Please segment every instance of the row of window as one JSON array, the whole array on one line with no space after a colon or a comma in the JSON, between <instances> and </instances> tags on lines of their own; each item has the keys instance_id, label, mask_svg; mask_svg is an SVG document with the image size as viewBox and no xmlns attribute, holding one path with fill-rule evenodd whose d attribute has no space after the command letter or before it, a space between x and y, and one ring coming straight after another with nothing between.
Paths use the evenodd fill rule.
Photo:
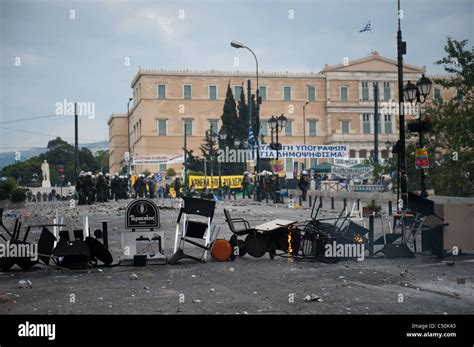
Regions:
<instances>
[{"instance_id":1,"label":"row of window","mask_svg":"<svg viewBox=\"0 0 474 347\"><path fill-rule=\"evenodd\" d=\"M390 82L383 82L383 88L382 92L379 88L379 100L381 99L381 95L383 95L383 100L388 102L391 98L391 87ZM362 101L369 101L369 85L368 81L364 81L360 84L362 85L361 91L362 89Z\"/></svg>"},{"instance_id":2,"label":"row of window","mask_svg":"<svg viewBox=\"0 0 474 347\"><path fill-rule=\"evenodd\" d=\"M217 85L208 85L208 96L209 100L218 100L218 89ZM158 99L167 99L167 86L164 84L158 84L157 91ZM316 101L316 87L312 86L307 86L307 101ZM183 99L192 99L192 85L186 83L183 87ZM292 86L284 86L282 90L283 92L283 100L288 101L292 100ZM267 86L259 86L260 96L262 100L267 100ZM235 99L239 99L241 94L243 90L243 86L234 86L234 90L233 90Z\"/></svg>"},{"instance_id":3,"label":"row of window","mask_svg":"<svg viewBox=\"0 0 474 347\"><path fill-rule=\"evenodd\" d=\"M161 136L167 136L167 119L159 119L157 122L157 134ZM365 134L371 134L370 114L363 114L362 125L364 135ZM307 120L308 131L308 135L313 137L317 136L317 120ZM384 117L384 125L385 133L389 134L392 133L392 119L391 115L387 114ZM340 122L342 134L350 134L350 120L341 120ZM285 126L284 133L285 136L293 136L293 121L287 121ZM192 135L193 121L191 120L184 120L184 125L187 135ZM268 124L268 121L261 121L261 130L263 135L266 136L270 135ZM218 132L218 120L209 120L209 129ZM380 115L379 118L379 125L378 132L381 133L382 129L380 122Z\"/></svg>"},{"instance_id":4,"label":"row of window","mask_svg":"<svg viewBox=\"0 0 474 347\"><path fill-rule=\"evenodd\" d=\"M391 82L383 82L383 89L379 91L379 100L388 101L391 99ZM369 81L361 81L361 101L369 101ZM217 85L208 85L208 96L209 100L218 100L218 89ZM292 86L283 86L282 90L283 94L283 101L289 101L293 100L292 90ZM157 89L158 99L167 99L167 86L164 84L158 84ZM317 94L316 93L316 86L307 86L307 101L316 101ZM340 101L349 101L349 86L340 86ZM183 87L183 99L192 99L192 85L186 83ZM239 99L243 90L243 86L234 86L234 95L235 99ZM262 100L267 100L267 86L260 86L259 89ZM442 99L440 88L434 88L433 99Z\"/></svg>"}]
</instances>

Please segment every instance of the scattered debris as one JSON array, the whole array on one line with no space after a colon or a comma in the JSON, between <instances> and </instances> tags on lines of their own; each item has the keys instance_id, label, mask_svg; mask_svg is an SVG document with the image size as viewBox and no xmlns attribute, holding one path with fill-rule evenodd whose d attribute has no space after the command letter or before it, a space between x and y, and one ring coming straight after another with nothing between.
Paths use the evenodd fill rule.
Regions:
<instances>
[{"instance_id":1,"label":"scattered debris","mask_svg":"<svg viewBox=\"0 0 474 347\"><path fill-rule=\"evenodd\" d=\"M253 294L256 295L259 293L255 291L254 290Z\"/></svg>"},{"instance_id":2,"label":"scattered debris","mask_svg":"<svg viewBox=\"0 0 474 347\"><path fill-rule=\"evenodd\" d=\"M229 269L230 272L234 272L234 268L232 267L230 268Z\"/></svg>"},{"instance_id":3,"label":"scattered debris","mask_svg":"<svg viewBox=\"0 0 474 347\"><path fill-rule=\"evenodd\" d=\"M196 278L196 276L194 275L190 276L193 278Z\"/></svg>"},{"instance_id":4,"label":"scattered debris","mask_svg":"<svg viewBox=\"0 0 474 347\"><path fill-rule=\"evenodd\" d=\"M247 311L243 311L243 314L248 315L249 313Z\"/></svg>"},{"instance_id":5,"label":"scattered debris","mask_svg":"<svg viewBox=\"0 0 474 347\"><path fill-rule=\"evenodd\" d=\"M202 301L198 299L196 299L192 301L194 302L192 303L201 303Z\"/></svg>"},{"instance_id":6,"label":"scattered debris","mask_svg":"<svg viewBox=\"0 0 474 347\"><path fill-rule=\"evenodd\" d=\"M150 288L147 286L145 286L144 289L147 290Z\"/></svg>"},{"instance_id":7,"label":"scattered debris","mask_svg":"<svg viewBox=\"0 0 474 347\"><path fill-rule=\"evenodd\" d=\"M99 272L101 272L102 274L103 270L99 268L98 271Z\"/></svg>"},{"instance_id":8,"label":"scattered debris","mask_svg":"<svg viewBox=\"0 0 474 347\"><path fill-rule=\"evenodd\" d=\"M310 294L312 295L307 295L304 297L304 301L309 302L313 301L322 302L323 300L318 296L314 294Z\"/></svg>"},{"instance_id":9,"label":"scattered debris","mask_svg":"<svg viewBox=\"0 0 474 347\"><path fill-rule=\"evenodd\" d=\"M29 280L20 280L19 283L19 288L32 288L32 282Z\"/></svg>"},{"instance_id":10,"label":"scattered debris","mask_svg":"<svg viewBox=\"0 0 474 347\"><path fill-rule=\"evenodd\" d=\"M132 274L130 278L132 280L137 280L139 278L137 274L133 273Z\"/></svg>"},{"instance_id":11,"label":"scattered debris","mask_svg":"<svg viewBox=\"0 0 474 347\"><path fill-rule=\"evenodd\" d=\"M215 289L214 288L210 288L210 292L215 292Z\"/></svg>"}]
</instances>

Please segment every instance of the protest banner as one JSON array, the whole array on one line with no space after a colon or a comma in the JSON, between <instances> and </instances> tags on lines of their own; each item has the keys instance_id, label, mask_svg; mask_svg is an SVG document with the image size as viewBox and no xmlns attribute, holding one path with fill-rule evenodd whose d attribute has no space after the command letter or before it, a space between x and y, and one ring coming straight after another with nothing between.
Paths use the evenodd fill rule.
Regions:
<instances>
[{"instance_id":1,"label":"protest banner","mask_svg":"<svg viewBox=\"0 0 474 347\"><path fill-rule=\"evenodd\" d=\"M300 145L295 144L291 145L282 145L282 149L278 153L278 158L344 158L349 157L349 146L345 145ZM259 145L260 157L263 158L268 158L275 159L277 156L277 152L271 149L269 145Z\"/></svg>"},{"instance_id":2,"label":"protest banner","mask_svg":"<svg viewBox=\"0 0 474 347\"><path fill-rule=\"evenodd\" d=\"M205 176L189 176L189 187L193 184L196 189L205 189L205 182L207 181L207 189L217 189L219 186L219 176L212 176L212 186L211 183L211 176L207 176L207 180ZM230 175L228 176L221 176L222 186L226 185L232 188L242 188L242 181L243 175Z\"/></svg>"},{"instance_id":3,"label":"protest banner","mask_svg":"<svg viewBox=\"0 0 474 347\"><path fill-rule=\"evenodd\" d=\"M347 179L367 179L371 176L372 172L372 168L368 167L358 167L356 168L352 167L332 166L331 171L331 173L335 175L340 178Z\"/></svg>"}]
</instances>

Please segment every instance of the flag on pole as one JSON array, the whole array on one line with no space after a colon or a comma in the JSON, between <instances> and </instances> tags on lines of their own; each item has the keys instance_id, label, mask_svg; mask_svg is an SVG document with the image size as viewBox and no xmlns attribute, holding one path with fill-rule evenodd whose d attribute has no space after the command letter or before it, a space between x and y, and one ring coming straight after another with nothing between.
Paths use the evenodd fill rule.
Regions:
<instances>
[{"instance_id":1,"label":"flag on pole","mask_svg":"<svg viewBox=\"0 0 474 347\"><path fill-rule=\"evenodd\" d=\"M370 20L369 20L365 27L363 29L359 30L359 34L360 33L368 31L371 31L371 24Z\"/></svg>"},{"instance_id":2,"label":"flag on pole","mask_svg":"<svg viewBox=\"0 0 474 347\"><path fill-rule=\"evenodd\" d=\"M155 182L157 183L161 182L163 178L162 177L160 173L158 172L157 172L154 177Z\"/></svg>"},{"instance_id":3,"label":"flag on pole","mask_svg":"<svg viewBox=\"0 0 474 347\"><path fill-rule=\"evenodd\" d=\"M255 144L255 140L252 127L250 125L249 129L248 138L248 147L253 149L253 148Z\"/></svg>"}]
</instances>

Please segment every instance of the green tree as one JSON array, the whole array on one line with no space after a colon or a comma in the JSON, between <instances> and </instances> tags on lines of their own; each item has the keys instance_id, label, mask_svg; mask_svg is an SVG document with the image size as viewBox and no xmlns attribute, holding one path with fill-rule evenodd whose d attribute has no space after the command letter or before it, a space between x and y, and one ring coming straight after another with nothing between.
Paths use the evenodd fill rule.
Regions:
<instances>
[{"instance_id":1,"label":"green tree","mask_svg":"<svg viewBox=\"0 0 474 347\"><path fill-rule=\"evenodd\" d=\"M431 106L427 107L422 116L432 120L432 128L430 133L424 135L424 141L429 149L430 161L430 167L427 171L427 187L434 189L437 195L460 196L474 196L474 142L473 138L474 126L473 92L474 76L474 55L472 51L465 49L468 40L459 41L449 38L445 47L446 56L435 63L444 66L445 71L451 74L450 78L444 79L435 79L435 82L446 88L454 87L458 92L458 97L445 101L439 100ZM411 142L407 149L407 169L409 189L419 190L420 175L414 164L414 155L417 138L413 137L407 141Z\"/></svg>"},{"instance_id":2,"label":"green tree","mask_svg":"<svg viewBox=\"0 0 474 347\"><path fill-rule=\"evenodd\" d=\"M208 175L211 171L211 165L215 174L218 172L215 170L216 166L215 164L217 160L217 150L216 143L212 140L211 136L211 132L210 130L206 130L205 135L203 142L200 147L203 156L206 160L206 167L208 171Z\"/></svg>"},{"instance_id":3,"label":"green tree","mask_svg":"<svg viewBox=\"0 0 474 347\"><path fill-rule=\"evenodd\" d=\"M241 139L242 134L241 131L241 121L237 114L236 107L236 103L229 83L228 85L226 95L226 97L223 108L223 112L221 116L222 125L221 127L221 131L224 130L227 134L227 138L223 141L222 145L230 148L234 148L234 139ZM218 129L213 129L216 131Z\"/></svg>"}]
</instances>

